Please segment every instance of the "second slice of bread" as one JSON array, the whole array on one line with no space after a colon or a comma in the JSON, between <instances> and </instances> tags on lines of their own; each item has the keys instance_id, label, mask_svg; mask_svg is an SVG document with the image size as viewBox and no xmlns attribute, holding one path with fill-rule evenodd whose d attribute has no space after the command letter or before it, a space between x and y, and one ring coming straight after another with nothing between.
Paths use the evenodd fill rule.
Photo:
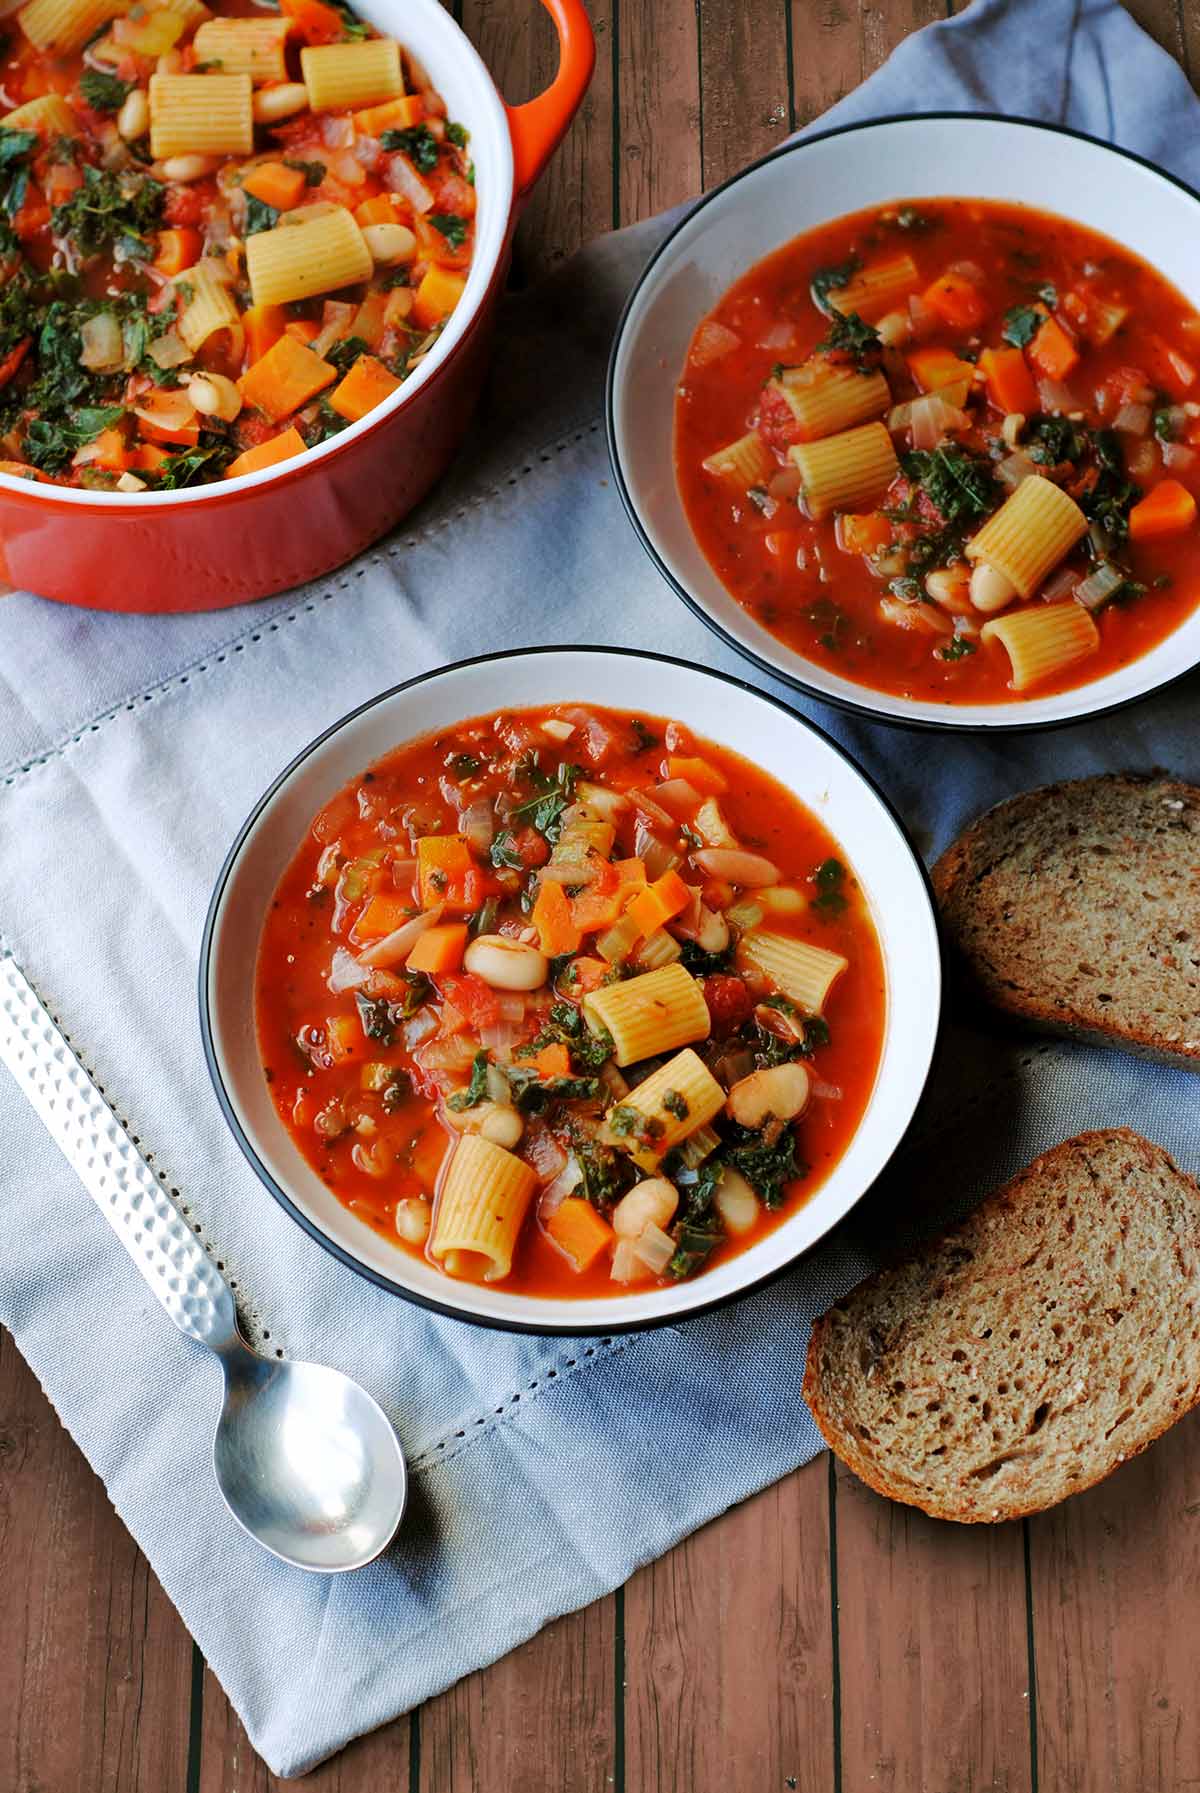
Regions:
<instances>
[{"instance_id":1,"label":"second slice of bread","mask_svg":"<svg viewBox=\"0 0 1200 1793\"><path fill-rule=\"evenodd\" d=\"M950 1521L999 1521L1039 1511L1099 1480L1147 1445L1200 1399L1200 1188L1158 1147L1124 1128L1082 1134L1050 1150L982 1203L961 1226L862 1283L814 1324L805 1373L804 1396L829 1445L869 1486Z\"/></svg>"},{"instance_id":2,"label":"second slice of bread","mask_svg":"<svg viewBox=\"0 0 1200 1793\"><path fill-rule=\"evenodd\" d=\"M984 1000L1031 1025L1189 1066L1200 1068L1200 788L1164 776L1104 775L1030 791L990 809L943 854L932 874L941 919L960 966Z\"/></svg>"}]
</instances>

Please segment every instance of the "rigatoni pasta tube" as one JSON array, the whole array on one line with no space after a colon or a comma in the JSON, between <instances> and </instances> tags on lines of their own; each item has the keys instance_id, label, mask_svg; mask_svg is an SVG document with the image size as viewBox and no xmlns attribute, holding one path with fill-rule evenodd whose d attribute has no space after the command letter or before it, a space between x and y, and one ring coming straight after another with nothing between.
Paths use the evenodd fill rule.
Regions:
<instances>
[{"instance_id":1,"label":"rigatoni pasta tube","mask_svg":"<svg viewBox=\"0 0 1200 1793\"><path fill-rule=\"evenodd\" d=\"M56 93L49 93L27 102L7 114L0 122L0 128L23 131L34 131L45 140L57 138L74 138L81 135L80 122L64 98Z\"/></svg>"},{"instance_id":2,"label":"rigatoni pasta tube","mask_svg":"<svg viewBox=\"0 0 1200 1793\"><path fill-rule=\"evenodd\" d=\"M754 431L716 451L703 461L704 471L741 486L743 490L765 483L776 470L776 465L765 443Z\"/></svg>"},{"instance_id":3,"label":"rigatoni pasta tube","mask_svg":"<svg viewBox=\"0 0 1200 1793\"><path fill-rule=\"evenodd\" d=\"M836 434L881 414L890 404L891 395L887 380L881 372L861 373L850 367L833 366L820 360L797 368L785 369L776 380L768 383L768 389L778 392L787 403L801 431L800 440L809 441Z\"/></svg>"},{"instance_id":4,"label":"rigatoni pasta tube","mask_svg":"<svg viewBox=\"0 0 1200 1793\"><path fill-rule=\"evenodd\" d=\"M1033 596L1049 574L1086 532L1088 525L1083 511L1067 493L1042 475L1029 475L965 546L967 559L996 568L1024 599Z\"/></svg>"},{"instance_id":5,"label":"rigatoni pasta tube","mask_svg":"<svg viewBox=\"0 0 1200 1793\"><path fill-rule=\"evenodd\" d=\"M481 1274L483 1282L496 1282L509 1274L518 1235L537 1182L533 1168L507 1150L479 1136L464 1133L455 1147L440 1190L430 1250L449 1275L471 1277Z\"/></svg>"},{"instance_id":6,"label":"rigatoni pasta tube","mask_svg":"<svg viewBox=\"0 0 1200 1793\"><path fill-rule=\"evenodd\" d=\"M247 270L256 307L284 304L367 280L373 269L373 260L358 224L347 210L340 208L316 217L258 232L246 239L245 248Z\"/></svg>"},{"instance_id":7,"label":"rigatoni pasta tube","mask_svg":"<svg viewBox=\"0 0 1200 1793\"><path fill-rule=\"evenodd\" d=\"M984 623L980 637L984 642L999 641L1010 657L1013 689L1021 691L1096 651L1100 641L1099 631L1090 612L1073 600L1014 611Z\"/></svg>"},{"instance_id":8,"label":"rigatoni pasta tube","mask_svg":"<svg viewBox=\"0 0 1200 1793\"><path fill-rule=\"evenodd\" d=\"M757 972L769 982L777 992L789 998L805 1014L819 1016L838 977L847 969L849 962L844 956L793 937L755 929L743 935L738 945L736 958L739 969Z\"/></svg>"},{"instance_id":9,"label":"rigatoni pasta tube","mask_svg":"<svg viewBox=\"0 0 1200 1793\"><path fill-rule=\"evenodd\" d=\"M894 307L916 289L921 279L912 256L907 253L858 271L844 286L830 289L826 295L827 305L843 315L855 313L865 319L877 318Z\"/></svg>"},{"instance_id":10,"label":"rigatoni pasta tube","mask_svg":"<svg viewBox=\"0 0 1200 1793\"><path fill-rule=\"evenodd\" d=\"M353 43L307 46L301 52L301 70L313 111L362 107L403 95L404 89L398 45L394 39L380 38Z\"/></svg>"},{"instance_id":11,"label":"rigatoni pasta tube","mask_svg":"<svg viewBox=\"0 0 1200 1793\"><path fill-rule=\"evenodd\" d=\"M248 74L255 84L272 81L282 82L287 79L285 49L291 22L286 18L243 18L222 17L205 20L197 30L193 41L197 59L201 63L217 66L224 74Z\"/></svg>"},{"instance_id":12,"label":"rigatoni pasta tube","mask_svg":"<svg viewBox=\"0 0 1200 1793\"><path fill-rule=\"evenodd\" d=\"M78 49L103 26L128 10L130 0L29 0L16 14L25 37L39 50L60 56Z\"/></svg>"},{"instance_id":13,"label":"rigatoni pasta tube","mask_svg":"<svg viewBox=\"0 0 1200 1793\"><path fill-rule=\"evenodd\" d=\"M177 331L193 354L216 331L237 326L239 322L239 313L228 289L229 271L223 258L210 257L193 265L174 283L187 302L177 321Z\"/></svg>"},{"instance_id":14,"label":"rigatoni pasta tube","mask_svg":"<svg viewBox=\"0 0 1200 1793\"><path fill-rule=\"evenodd\" d=\"M679 963L672 963L619 983L601 987L585 995L583 1004L586 1021L594 1027L606 1030L613 1039L616 1064L623 1067L709 1036L711 1025L708 1009L697 981Z\"/></svg>"},{"instance_id":15,"label":"rigatoni pasta tube","mask_svg":"<svg viewBox=\"0 0 1200 1793\"><path fill-rule=\"evenodd\" d=\"M247 155L253 150L252 84L248 74L154 74L149 83L151 154L158 160L184 154L221 155Z\"/></svg>"},{"instance_id":16,"label":"rigatoni pasta tube","mask_svg":"<svg viewBox=\"0 0 1200 1793\"><path fill-rule=\"evenodd\" d=\"M616 1103L606 1114L604 1133L610 1142L626 1152L642 1168L653 1171L667 1152L691 1134L707 1126L725 1104L726 1092L692 1049L687 1047Z\"/></svg>"},{"instance_id":17,"label":"rigatoni pasta tube","mask_svg":"<svg viewBox=\"0 0 1200 1793\"><path fill-rule=\"evenodd\" d=\"M794 444L788 454L801 473L803 494L809 513L818 519L839 510L853 510L870 504L886 490L900 469L890 434L882 423L871 423L822 440Z\"/></svg>"}]
</instances>

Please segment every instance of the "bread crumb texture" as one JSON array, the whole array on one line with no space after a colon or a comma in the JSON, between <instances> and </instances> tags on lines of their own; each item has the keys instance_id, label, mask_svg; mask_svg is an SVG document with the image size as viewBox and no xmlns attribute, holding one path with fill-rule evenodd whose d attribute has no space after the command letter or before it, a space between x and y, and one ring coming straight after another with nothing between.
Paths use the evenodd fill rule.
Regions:
<instances>
[{"instance_id":1,"label":"bread crumb texture","mask_svg":"<svg viewBox=\"0 0 1200 1793\"><path fill-rule=\"evenodd\" d=\"M986 1002L1035 1026L1195 1067L1200 1066L1200 789L1167 777L1114 774L1053 785L1010 799L987 812L948 849L932 871L943 928L966 980Z\"/></svg>"},{"instance_id":2,"label":"bread crumb texture","mask_svg":"<svg viewBox=\"0 0 1200 1793\"><path fill-rule=\"evenodd\" d=\"M1141 1451L1200 1398L1200 1189L1160 1148L1125 1128L1083 1134L1054 1148L993 1194L960 1226L899 1264L874 1274L815 1323L808 1354L804 1394L831 1449L878 1492L939 1517L963 1522L1000 1521L1042 1510L1100 1480L1125 1459Z\"/></svg>"}]
</instances>

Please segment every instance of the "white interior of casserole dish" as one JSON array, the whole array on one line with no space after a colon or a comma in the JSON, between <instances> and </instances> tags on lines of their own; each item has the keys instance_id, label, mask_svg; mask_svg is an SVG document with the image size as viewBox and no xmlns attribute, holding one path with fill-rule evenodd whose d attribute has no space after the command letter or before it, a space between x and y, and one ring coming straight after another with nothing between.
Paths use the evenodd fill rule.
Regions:
<instances>
[{"instance_id":1,"label":"white interior of casserole dish","mask_svg":"<svg viewBox=\"0 0 1200 1793\"><path fill-rule=\"evenodd\" d=\"M38 497L67 505L146 508L199 503L268 482L293 471L299 463L320 460L376 426L434 378L467 329L489 287L504 250L513 200L513 157L507 112L484 62L449 13L435 0L351 0L355 12L398 41L422 66L447 105L449 117L463 124L470 134L470 151L475 164L478 201L475 249L464 293L433 349L392 396L337 436L291 460L251 474L167 493L110 493L38 485ZM18 476L0 473L0 485L30 495L30 482Z\"/></svg>"},{"instance_id":2,"label":"white interior of casserole dish","mask_svg":"<svg viewBox=\"0 0 1200 1793\"><path fill-rule=\"evenodd\" d=\"M935 923L924 877L897 823L868 782L832 744L793 714L743 687L687 665L605 650L557 650L491 659L449 669L382 698L344 721L302 756L269 795L243 832L217 896L202 975L214 1072L244 1149L311 1226L353 1260L399 1289L468 1317L550 1333L567 1329L594 1331L679 1317L737 1293L781 1268L825 1234L855 1203L890 1159L920 1099L933 1052L940 1009L940 962ZM592 702L675 719L751 759L790 789L825 821L862 883L881 939L887 982L886 1032L880 1071L864 1118L843 1159L809 1201L752 1248L673 1288L598 1300L538 1299L453 1280L379 1235L343 1207L304 1161L277 1115L261 1070L253 1016L254 969L262 919L273 890L319 808L350 779L389 750L448 722L511 707L558 701Z\"/></svg>"},{"instance_id":3,"label":"white interior of casserole dish","mask_svg":"<svg viewBox=\"0 0 1200 1793\"><path fill-rule=\"evenodd\" d=\"M934 117L872 124L790 147L715 193L690 216L647 271L630 307L613 362L611 436L618 474L644 538L666 573L735 644L772 669L820 695L904 721L973 728L1026 727L1076 718L1130 701L1200 662L1200 612L1150 652L1122 669L1065 693L997 704L951 705L875 692L798 655L776 639L730 596L694 540L675 485L672 442L675 388L693 329L736 278L787 240L840 215L903 198L969 196L1024 203L1077 220L1117 240L1153 265L1200 310L1200 202L1159 172L1096 143L1048 128L1003 120Z\"/></svg>"}]
</instances>

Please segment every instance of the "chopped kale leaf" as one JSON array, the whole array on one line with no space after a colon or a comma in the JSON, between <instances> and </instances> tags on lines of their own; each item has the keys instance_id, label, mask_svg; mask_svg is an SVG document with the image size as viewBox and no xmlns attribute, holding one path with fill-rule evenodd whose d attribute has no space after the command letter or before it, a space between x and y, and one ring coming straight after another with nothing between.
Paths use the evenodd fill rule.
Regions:
<instances>
[{"instance_id":1,"label":"chopped kale leaf","mask_svg":"<svg viewBox=\"0 0 1200 1793\"><path fill-rule=\"evenodd\" d=\"M448 1098L448 1107L457 1112L462 1112L481 1103L486 1097L488 1079L487 1075L489 1062L487 1051L480 1051L474 1056L471 1078L467 1087Z\"/></svg>"},{"instance_id":2,"label":"chopped kale leaf","mask_svg":"<svg viewBox=\"0 0 1200 1793\"><path fill-rule=\"evenodd\" d=\"M428 213L428 222L442 234L451 250L456 251L462 247L466 239L468 228L467 220L457 214L449 213Z\"/></svg>"},{"instance_id":3,"label":"chopped kale leaf","mask_svg":"<svg viewBox=\"0 0 1200 1793\"><path fill-rule=\"evenodd\" d=\"M812 880L818 889L812 903L814 909L827 916L839 915L847 906L847 899L844 892L845 868L838 859L830 857L817 867Z\"/></svg>"},{"instance_id":4,"label":"chopped kale leaf","mask_svg":"<svg viewBox=\"0 0 1200 1793\"><path fill-rule=\"evenodd\" d=\"M84 101L93 111L110 114L118 112L135 84L124 81L113 75L88 67L83 70L79 80L79 90Z\"/></svg>"},{"instance_id":5,"label":"chopped kale leaf","mask_svg":"<svg viewBox=\"0 0 1200 1793\"><path fill-rule=\"evenodd\" d=\"M386 130L379 139L384 151L404 153L420 173L428 173L436 167L438 160L438 144L426 125L420 125L406 129Z\"/></svg>"},{"instance_id":6,"label":"chopped kale leaf","mask_svg":"<svg viewBox=\"0 0 1200 1793\"><path fill-rule=\"evenodd\" d=\"M245 195L246 206L243 233L245 237L275 228L279 221L281 214L279 210L250 193Z\"/></svg>"},{"instance_id":7,"label":"chopped kale leaf","mask_svg":"<svg viewBox=\"0 0 1200 1793\"><path fill-rule=\"evenodd\" d=\"M810 291L813 302L822 312L831 317L838 315L836 308L830 303L829 294L846 287L861 264L858 256L852 255L842 264L817 269L811 278Z\"/></svg>"},{"instance_id":8,"label":"chopped kale leaf","mask_svg":"<svg viewBox=\"0 0 1200 1793\"><path fill-rule=\"evenodd\" d=\"M1016 306L1005 312L1002 330L1002 335L1005 341L1018 348L1024 348L1031 342L1045 320L1041 312L1030 306Z\"/></svg>"}]
</instances>

